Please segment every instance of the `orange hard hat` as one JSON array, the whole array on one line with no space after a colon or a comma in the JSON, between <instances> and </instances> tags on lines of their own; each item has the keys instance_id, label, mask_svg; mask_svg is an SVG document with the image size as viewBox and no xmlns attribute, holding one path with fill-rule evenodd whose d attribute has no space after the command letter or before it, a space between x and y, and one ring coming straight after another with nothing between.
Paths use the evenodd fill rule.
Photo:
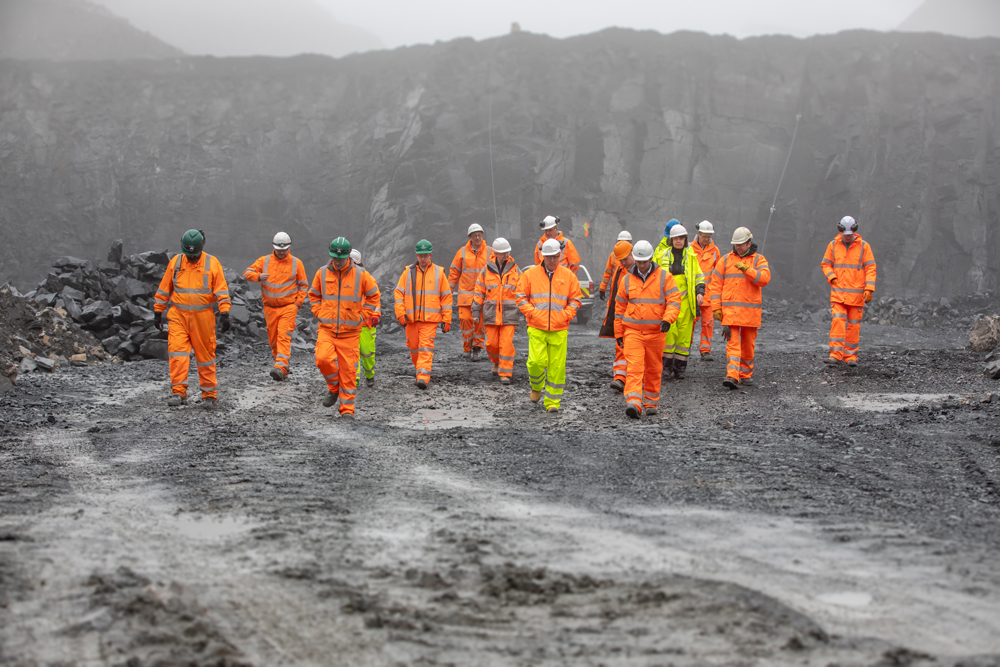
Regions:
<instances>
[{"instance_id":1,"label":"orange hard hat","mask_svg":"<svg viewBox=\"0 0 1000 667\"><path fill-rule=\"evenodd\" d=\"M633 244L624 240L616 243L613 250L616 259L620 261L629 255L632 251Z\"/></svg>"}]
</instances>

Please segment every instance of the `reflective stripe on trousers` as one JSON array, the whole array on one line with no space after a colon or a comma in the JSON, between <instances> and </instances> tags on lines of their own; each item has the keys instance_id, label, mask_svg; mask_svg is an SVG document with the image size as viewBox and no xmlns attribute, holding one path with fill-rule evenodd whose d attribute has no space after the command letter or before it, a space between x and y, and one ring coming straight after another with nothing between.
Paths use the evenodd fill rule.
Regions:
<instances>
[{"instance_id":1,"label":"reflective stripe on trousers","mask_svg":"<svg viewBox=\"0 0 1000 667\"><path fill-rule=\"evenodd\" d=\"M663 367L662 352L664 348L663 340L666 334L659 332L648 332L627 328L624 332L624 353L627 364L627 374L625 382L625 393L626 403L640 410L658 407Z\"/></svg>"},{"instance_id":2,"label":"reflective stripe on trousers","mask_svg":"<svg viewBox=\"0 0 1000 667\"><path fill-rule=\"evenodd\" d=\"M362 326L360 336L360 364L358 370L357 377L360 379L363 370L365 377L369 379L374 378L376 340L377 330L372 327Z\"/></svg>"},{"instance_id":3,"label":"reflective stripe on trousers","mask_svg":"<svg viewBox=\"0 0 1000 667\"><path fill-rule=\"evenodd\" d=\"M202 398L217 398L217 383L215 359L216 340L215 329L216 319L213 311L187 311L171 308L167 315L168 325L168 359L172 390L173 394L187 395L190 353L194 351Z\"/></svg>"},{"instance_id":4,"label":"reflective stripe on trousers","mask_svg":"<svg viewBox=\"0 0 1000 667\"><path fill-rule=\"evenodd\" d=\"M545 409L552 407L559 408L566 381L566 359L568 335L568 330L554 331L547 331L528 326L529 342L527 368L532 389L543 392Z\"/></svg>"},{"instance_id":5,"label":"reflective stripe on trousers","mask_svg":"<svg viewBox=\"0 0 1000 667\"><path fill-rule=\"evenodd\" d=\"M852 306L837 302L831 302L831 309L833 317L831 323L830 332L829 353L831 357L845 361L856 360L859 348L860 328L864 307Z\"/></svg>"},{"instance_id":6,"label":"reflective stripe on trousers","mask_svg":"<svg viewBox=\"0 0 1000 667\"><path fill-rule=\"evenodd\" d=\"M429 382L434 354L434 341L439 324L431 322L411 322L406 324L406 342L416 373L416 379L422 379Z\"/></svg>"},{"instance_id":7,"label":"reflective stripe on trousers","mask_svg":"<svg viewBox=\"0 0 1000 667\"><path fill-rule=\"evenodd\" d=\"M730 339L727 344L727 376L738 379L752 378L755 352L755 343L758 331L757 327L748 327L730 326Z\"/></svg>"},{"instance_id":8,"label":"reflective stripe on trousers","mask_svg":"<svg viewBox=\"0 0 1000 667\"><path fill-rule=\"evenodd\" d=\"M459 306L458 309L460 326L463 339L463 352L471 352L473 347L483 348L485 335L481 309L478 317L473 317L472 311L471 306Z\"/></svg>"},{"instance_id":9,"label":"reflective stripe on trousers","mask_svg":"<svg viewBox=\"0 0 1000 667\"><path fill-rule=\"evenodd\" d=\"M278 368L287 376L290 360L290 346L292 333L295 327L296 317L298 308L294 303L285 306L275 307L264 306L264 312L268 336L268 340L275 363L274 367Z\"/></svg>"},{"instance_id":10,"label":"reflective stripe on trousers","mask_svg":"<svg viewBox=\"0 0 1000 667\"><path fill-rule=\"evenodd\" d=\"M624 383L626 379L627 371L627 361L625 357L623 348L615 342L614 346L615 352L615 360L613 364L613 380L619 380Z\"/></svg>"},{"instance_id":11,"label":"reflective stripe on trousers","mask_svg":"<svg viewBox=\"0 0 1000 667\"><path fill-rule=\"evenodd\" d=\"M712 338L714 330L714 320L712 307L706 298L700 311L700 353L710 353ZM692 348L693 346L693 326L692 328Z\"/></svg>"},{"instance_id":12,"label":"reflective stripe on trousers","mask_svg":"<svg viewBox=\"0 0 1000 667\"><path fill-rule=\"evenodd\" d=\"M486 336L485 347L488 355L493 363L498 365L498 376L503 377L512 377L515 350L513 341L516 325L485 325L485 332Z\"/></svg>"},{"instance_id":13,"label":"reflective stripe on trousers","mask_svg":"<svg viewBox=\"0 0 1000 667\"><path fill-rule=\"evenodd\" d=\"M325 380L329 391L337 393L339 398L339 412L353 414L355 410L356 378L356 367L358 360L360 337L360 332L349 333L336 336L330 330L319 328L316 345L316 364Z\"/></svg>"},{"instance_id":14,"label":"reflective stripe on trousers","mask_svg":"<svg viewBox=\"0 0 1000 667\"><path fill-rule=\"evenodd\" d=\"M663 355L674 354L685 356L689 355L694 326L695 314L692 310L688 300L684 299L681 304L679 316L664 337Z\"/></svg>"}]
</instances>

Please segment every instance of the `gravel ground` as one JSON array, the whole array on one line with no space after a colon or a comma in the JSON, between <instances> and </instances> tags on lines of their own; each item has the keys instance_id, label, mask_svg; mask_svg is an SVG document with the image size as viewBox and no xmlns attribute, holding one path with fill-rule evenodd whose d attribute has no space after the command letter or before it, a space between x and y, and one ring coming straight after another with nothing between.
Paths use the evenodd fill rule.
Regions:
<instances>
[{"instance_id":1,"label":"gravel ground","mask_svg":"<svg viewBox=\"0 0 1000 667\"><path fill-rule=\"evenodd\" d=\"M501 388L486 364L462 360L458 332L440 336L430 390L417 391L401 333L379 336L376 389L359 388L357 421L349 425L319 403L326 389L306 353L297 353L290 382L272 383L265 348L233 348L223 356L219 410L208 414L196 406L167 410L167 364L157 361L80 368L20 377L17 389L0 396L0 664L385 665L729 665L1000 665L1000 384L982 377L981 355L964 350L965 331L863 325L860 368L825 368L825 327L788 320L766 323L758 344L756 386L732 393L722 387L723 362L691 361L687 381L664 383L661 414L638 422L625 419L622 396L609 389L612 342L596 338L596 324L571 328L568 383L561 415L549 415L527 400L526 335L519 331L514 385Z\"/></svg>"}]
</instances>

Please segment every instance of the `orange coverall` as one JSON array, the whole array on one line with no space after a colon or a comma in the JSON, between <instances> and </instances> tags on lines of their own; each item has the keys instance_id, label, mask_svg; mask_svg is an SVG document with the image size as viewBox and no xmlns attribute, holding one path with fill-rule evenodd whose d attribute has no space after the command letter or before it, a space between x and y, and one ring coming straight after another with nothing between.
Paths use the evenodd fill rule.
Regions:
<instances>
[{"instance_id":1,"label":"orange coverall","mask_svg":"<svg viewBox=\"0 0 1000 667\"><path fill-rule=\"evenodd\" d=\"M603 338L617 338L614 327L616 310L615 306L617 291L627 271L619 263L607 285L610 290L610 294L607 299L607 305L606 314L598 335ZM613 363L613 379L625 383L627 376L627 363L623 347L615 344L615 359Z\"/></svg>"},{"instance_id":2,"label":"orange coverall","mask_svg":"<svg viewBox=\"0 0 1000 667\"><path fill-rule=\"evenodd\" d=\"M829 243L824 258L821 263L821 268L829 283L835 277L836 283L831 283L831 305L833 318L831 323L829 348L831 357L845 361L857 360L859 347L860 329L865 301L865 292L873 293L875 289L877 267L870 245L862 239L860 235L854 233L851 245L845 245L842 234Z\"/></svg>"},{"instance_id":3,"label":"orange coverall","mask_svg":"<svg viewBox=\"0 0 1000 667\"><path fill-rule=\"evenodd\" d=\"M168 360L173 394L187 397L190 352L194 351L202 398L217 398L216 358L216 320L213 305L217 303L220 313L228 313L231 307L229 292L220 261L203 251L197 261L192 262L181 253L170 260L154 298L154 311L161 313L170 306L167 316L168 328Z\"/></svg>"},{"instance_id":4,"label":"orange coverall","mask_svg":"<svg viewBox=\"0 0 1000 667\"><path fill-rule=\"evenodd\" d=\"M721 257L713 270L710 288L713 310L722 310L722 326L730 326L730 339L727 344L727 376L736 380L749 379L753 376L756 337L762 318L762 307L761 288L769 283L771 276L767 260L756 251L756 245L752 245L749 253L742 258L733 251ZM749 265L745 273L735 267L739 262Z\"/></svg>"},{"instance_id":5,"label":"orange coverall","mask_svg":"<svg viewBox=\"0 0 1000 667\"><path fill-rule=\"evenodd\" d=\"M691 245L692 250L697 254L701 271L706 276L706 295L710 293L711 273L721 256L721 250L711 241L703 248L696 239ZM700 311L700 353L705 354L711 352L711 344L714 328L713 310L710 299L705 298ZM692 330L692 348L693 346L693 328Z\"/></svg>"},{"instance_id":6,"label":"orange coverall","mask_svg":"<svg viewBox=\"0 0 1000 667\"><path fill-rule=\"evenodd\" d=\"M446 330L451 328L453 295L443 268L432 263L424 272L416 263L405 268L397 283L395 290L395 317L405 327L407 344L416 372L416 379L429 382L433 359L434 341L439 324L444 324Z\"/></svg>"},{"instance_id":7,"label":"orange coverall","mask_svg":"<svg viewBox=\"0 0 1000 667\"><path fill-rule=\"evenodd\" d=\"M471 309L477 278L487 262L495 260L493 249L484 242L481 242L478 252L474 251L470 241L457 251L449 270L449 283L452 290L457 296L459 319L463 340L463 352L471 352L473 348L482 348L484 343L484 330L481 318L474 316Z\"/></svg>"},{"instance_id":8,"label":"orange coverall","mask_svg":"<svg viewBox=\"0 0 1000 667\"><path fill-rule=\"evenodd\" d=\"M513 342L514 333L520 314L515 298L516 289L520 274L517 264L511 257L500 269L494 260L489 262L481 272L476 284L472 309L474 316L478 319L481 313L486 332L486 350L493 364L497 366L499 377L512 377L515 350Z\"/></svg>"},{"instance_id":9,"label":"orange coverall","mask_svg":"<svg viewBox=\"0 0 1000 667\"><path fill-rule=\"evenodd\" d=\"M666 333L659 330L662 322L675 323L680 314L681 296L673 276L652 262L649 272L644 279L639 272L638 265L633 265L620 281L615 300L615 338L623 338L627 370L625 393L626 403L636 408L640 414L645 410L658 408L662 376L663 362L662 358Z\"/></svg>"},{"instance_id":10,"label":"orange coverall","mask_svg":"<svg viewBox=\"0 0 1000 667\"><path fill-rule=\"evenodd\" d=\"M361 330L362 326L380 314L380 294L377 284L369 273L351 264L340 271L333 268L332 261L316 272L309 293L312 313L320 322L316 345L316 364L327 383L328 391L339 395L339 413L354 414Z\"/></svg>"},{"instance_id":11,"label":"orange coverall","mask_svg":"<svg viewBox=\"0 0 1000 667\"><path fill-rule=\"evenodd\" d=\"M581 263L581 259L572 241L564 237L561 231L554 239L565 244L563 248L561 257L560 264L571 270L575 275ZM543 235L537 244L534 253L535 264L539 266L542 262L541 247L548 238Z\"/></svg>"},{"instance_id":12,"label":"orange coverall","mask_svg":"<svg viewBox=\"0 0 1000 667\"><path fill-rule=\"evenodd\" d=\"M274 366L287 376L289 368L291 335L295 327L297 313L305 299L309 287L304 266L302 262L290 254L283 259L279 259L272 253L260 258L244 272L243 277L250 282L260 282L263 307L267 328L269 344L275 361ZM261 275L268 275L268 279L264 281L259 280Z\"/></svg>"}]
</instances>

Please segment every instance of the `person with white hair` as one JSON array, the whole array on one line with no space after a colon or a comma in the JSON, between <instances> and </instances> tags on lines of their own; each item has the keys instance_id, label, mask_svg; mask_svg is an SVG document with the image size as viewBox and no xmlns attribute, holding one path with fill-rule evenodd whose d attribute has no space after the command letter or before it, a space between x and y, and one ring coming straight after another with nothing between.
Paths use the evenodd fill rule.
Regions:
<instances>
[{"instance_id":1,"label":"person with white hair","mask_svg":"<svg viewBox=\"0 0 1000 667\"><path fill-rule=\"evenodd\" d=\"M377 325L369 325L363 322L361 330L360 343L360 356L357 377L359 383L363 371L367 387L375 387L375 358ZM350 254L353 265L360 271L367 272L362 260L361 252L356 249L352 249Z\"/></svg>"},{"instance_id":2,"label":"person with white hair","mask_svg":"<svg viewBox=\"0 0 1000 667\"><path fill-rule=\"evenodd\" d=\"M484 242L484 231L481 225L474 223L467 228L468 240L456 253L450 267L448 280L452 290L455 295L463 341L463 357L479 362L484 344L485 333L481 317L474 317L472 313L473 296L476 280L487 263L495 259L492 248Z\"/></svg>"}]
</instances>

